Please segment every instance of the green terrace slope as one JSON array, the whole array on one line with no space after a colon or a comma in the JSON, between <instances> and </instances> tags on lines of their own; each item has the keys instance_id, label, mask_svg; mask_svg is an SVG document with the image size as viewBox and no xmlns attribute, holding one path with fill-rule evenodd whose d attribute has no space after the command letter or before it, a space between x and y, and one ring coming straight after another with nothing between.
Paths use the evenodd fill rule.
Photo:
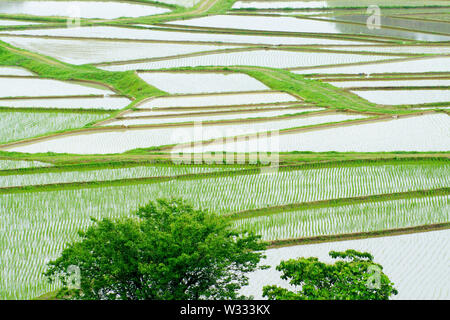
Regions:
<instances>
[{"instance_id":1,"label":"green terrace slope","mask_svg":"<svg viewBox=\"0 0 450 320\"><path fill-rule=\"evenodd\" d=\"M257 79L273 89L283 91L297 95L304 99L306 103L311 103L323 107L344 110L350 110L360 112L371 112L385 114L383 113L392 114L403 113L406 111L398 110L394 110L381 107L345 90L317 80L308 79L303 76L284 70L278 69L237 67L234 70L245 73Z\"/></svg>"},{"instance_id":2,"label":"green terrace slope","mask_svg":"<svg viewBox=\"0 0 450 320\"><path fill-rule=\"evenodd\" d=\"M309 79L302 75L293 73L287 70L263 67L238 66L224 67L202 67L187 67L167 69L177 71L222 71L244 73L260 81L275 91L283 91L301 97L306 102L320 107L324 107L333 109L353 111L361 113L390 114L402 114L415 112L401 107L376 105L346 90L318 80Z\"/></svg>"},{"instance_id":3,"label":"green terrace slope","mask_svg":"<svg viewBox=\"0 0 450 320\"><path fill-rule=\"evenodd\" d=\"M43 56L39 54L16 48L0 41L0 65L7 66L18 66L29 70L37 74L42 78L50 78L60 80L79 80L101 84L105 85L120 94L128 97L134 100L139 100L146 97L164 95L164 92L148 84L136 75L133 71L121 72L112 72L98 69L90 65L79 66L63 63L53 58Z\"/></svg>"}]
</instances>

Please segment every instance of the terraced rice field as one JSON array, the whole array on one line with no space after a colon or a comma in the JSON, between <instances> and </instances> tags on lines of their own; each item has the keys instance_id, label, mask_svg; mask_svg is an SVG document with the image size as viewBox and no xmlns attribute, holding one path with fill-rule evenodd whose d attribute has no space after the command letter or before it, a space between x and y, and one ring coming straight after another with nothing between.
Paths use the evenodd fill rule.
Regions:
<instances>
[{"instance_id":1,"label":"terraced rice field","mask_svg":"<svg viewBox=\"0 0 450 320\"><path fill-rule=\"evenodd\" d=\"M450 90L446 89L447 90L385 90L369 91L371 90L351 91L369 101L374 103L387 105L414 104L434 103L441 102L446 102L450 100Z\"/></svg>"},{"instance_id":2,"label":"terraced rice field","mask_svg":"<svg viewBox=\"0 0 450 320\"><path fill-rule=\"evenodd\" d=\"M387 73L391 74L394 73L415 73L450 72L450 57L430 57L432 58L415 59L400 61L393 61L373 64L337 67L329 68L319 68L296 71L294 71L295 73L304 74L365 74L369 75Z\"/></svg>"},{"instance_id":3,"label":"terraced rice field","mask_svg":"<svg viewBox=\"0 0 450 320\"><path fill-rule=\"evenodd\" d=\"M250 285L242 290L243 294L249 294L253 292L258 292L255 298L262 298L259 293L267 282L281 286L289 287L285 281L280 280L280 273L273 268L282 260L287 260L291 258L316 256L322 261L332 262L327 254L331 251L342 251L348 248L355 248L355 250L371 252L375 258L375 261L383 265L383 271L390 275L390 279L394 282L400 293L393 298L408 300L415 299L419 300L436 299L444 300L448 297L449 291L448 287L449 283L447 275L448 271L448 252L441 254L442 247L448 246L450 232L447 230L439 231L369 239L333 242L274 249L268 250L265 264L273 266L270 269L254 273L250 279ZM421 259L417 261L417 249L421 252Z\"/></svg>"},{"instance_id":4,"label":"terraced rice field","mask_svg":"<svg viewBox=\"0 0 450 320\"><path fill-rule=\"evenodd\" d=\"M349 205L291 211L277 213L266 216L238 220L233 224L239 229L252 231L263 236L264 240L288 239L356 232L369 232L387 228L394 229L428 224L443 223L448 221L450 213L447 209L450 198L447 196L394 200L382 202L372 202Z\"/></svg>"},{"instance_id":5,"label":"terraced rice field","mask_svg":"<svg viewBox=\"0 0 450 320\"><path fill-rule=\"evenodd\" d=\"M44 167L51 166L51 164L41 162L37 161L29 161L17 160L19 161L11 160L4 160L0 159L0 170L6 170L17 169L35 167Z\"/></svg>"},{"instance_id":6,"label":"terraced rice field","mask_svg":"<svg viewBox=\"0 0 450 320\"><path fill-rule=\"evenodd\" d=\"M419 117L396 119L389 118L385 121L373 122L354 125L325 128L321 130L282 132L278 138L264 137L257 137L249 141L231 140L224 143L220 141L203 146L203 152L215 152L219 151L236 152L243 150L247 152L255 152L259 151L268 152L276 152L309 151L322 152L326 151L351 152L412 151L446 151L450 146L448 135L450 128L447 115L430 114ZM190 146L175 150L175 152L191 152Z\"/></svg>"},{"instance_id":7,"label":"terraced rice field","mask_svg":"<svg viewBox=\"0 0 450 320\"><path fill-rule=\"evenodd\" d=\"M177 197L190 195L190 201L198 206L212 209L224 214L275 205L375 194L430 189L449 186L450 182L447 173L449 169L448 164L439 167L434 164L422 164L335 168L283 171L276 174L229 175L225 173L220 176L201 179L182 179L138 185L119 186L115 187L105 184L100 190L80 187L75 190L66 190L42 192L8 193L0 195L0 209L4 234L2 245L9 250L2 251L3 261L8 261L8 265L15 265L14 269L2 268L2 297L16 298L24 294L37 294L45 285L45 281L36 271L43 270L42 261L55 257L66 241L76 239L76 228L85 227L92 223L90 217L99 217L100 207L111 217L118 217L128 215L150 199L163 195ZM99 175L95 171L63 173L53 173L54 182L64 177L77 181L98 177L117 177L118 172L113 173L107 170ZM420 223L420 219L428 221L445 220L445 214L434 213L431 207L425 212L416 212L411 216L405 216L403 224ZM145 170L165 176L175 173L197 172L202 169L150 168ZM376 222L384 228L392 227L392 215L388 209L381 209ZM442 197L416 201L439 209L446 206ZM8 176L9 180L36 182L39 175L24 175L22 176ZM311 218L314 224L323 225L323 216L315 215ZM361 225L352 227L348 225L347 230L360 231ZM52 174L38 174L48 180ZM273 194L274 187L281 191L277 194ZM32 287L26 284L32 282L38 287ZM127 169L127 177L134 170ZM18 254L23 259L12 259Z\"/></svg>"},{"instance_id":8,"label":"terraced rice field","mask_svg":"<svg viewBox=\"0 0 450 320\"><path fill-rule=\"evenodd\" d=\"M362 115L348 114L332 114L330 115L319 115L311 117L294 116L287 118L257 120L243 122L237 127L236 123L196 123L175 129L171 126L155 127L138 127L131 129L111 130L107 128L100 130L87 130L77 133L57 136L37 140L29 144L5 146L5 150L16 152L34 153L47 152L85 154L103 154L120 153L134 149L155 147L167 145L171 145L212 139L223 138L236 135L246 135L306 126L364 118Z\"/></svg>"},{"instance_id":9,"label":"terraced rice field","mask_svg":"<svg viewBox=\"0 0 450 320\"><path fill-rule=\"evenodd\" d=\"M35 24L37 23L26 21L12 20L8 20L0 19L0 26L9 26L26 25L30 25Z\"/></svg>"},{"instance_id":10,"label":"terraced rice field","mask_svg":"<svg viewBox=\"0 0 450 320\"><path fill-rule=\"evenodd\" d=\"M257 1L245 0L235 2L232 8L234 9L245 8L269 9L284 8L293 8L312 9L323 8L356 7L366 8L373 3L369 0L365 0L356 2L347 0L341 1L298 1L294 0L284 1ZM425 1L411 1L400 1L396 2L388 1L377 1L377 4L381 6L388 5L389 7L402 6L424 6L445 5L446 1L433 1L432 3L428 3Z\"/></svg>"},{"instance_id":11,"label":"terraced rice field","mask_svg":"<svg viewBox=\"0 0 450 320\"><path fill-rule=\"evenodd\" d=\"M250 285L241 292L261 298L263 284L285 284L273 268L282 260L303 256L318 256L325 260L327 251L351 249L371 252L398 289L398 299L450 299L448 265L450 214L450 124L449 120L450 38L446 14L450 7L447 1L298 1L163 0L159 1L58 1L0 1L0 299L32 299L59 289L59 283L50 284L43 275L47 262L58 257L67 243L78 239L77 232L91 226L93 219L131 217L138 207L158 198L183 198L197 207L211 210L229 219L232 229L253 231L269 242L267 262L272 268L250 274ZM381 29L367 27L367 7L376 4L381 8ZM80 27L73 26L79 16Z\"/></svg>"},{"instance_id":12,"label":"terraced rice field","mask_svg":"<svg viewBox=\"0 0 450 320\"><path fill-rule=\"evenodd\" d=\"M326 110L325 108L313 107L304 104L298 103L294 102L285 103L267 104L246 105L238 106L234 105L228 106L211 106L191 108L189 107L165 108L139 109L126 111L119 116L124 117L135 117L168 116L177 116L182 117L186 115L194 115L212 116L218 113L230 113L257 112L270 112L276 110L298 109L301 112L317 111ZM121 119L119 117L115 119Z\"/></svg>"},{"instance_id":13,"label":"terraced rice field","mask_svg":"<svg viewBox=\"0 0 450 320\"><path fill-rule=\"evenodd\" d=\"M272 111L271 109L265 110L259 110L248 112L229 112L225 113L219 112L219 114L196 115L188 114L184 116L177 115L172 117L166 115L163 117L147 117L143 118L137 117L133 118L133 114L140 114L140 112L128 114L128 117L110 122L104 124L107 125L123 125L127 126L134 125L156 124L171 123L198 122L202 122L226 120L258 119L262 118L277 117L323 110L319 108L296 108L298 109L290 108L284 108L284 110L280 110ZM146 114L152 114L152 111Z\"/></svg>"},{"instance_id":14,"label":"terraced rice field","mask_svg":"<svg viewBox=\"0 0 450 320\"><path fill-rule=\"evenodd\" d=\"M76 113L72 114L68 113L42 112L43 113L23 112L0 112L0 141L4 143L42 135L51 132L63 131L65 130L79 128L102 119L106 116L102 114L82 114Z\"/></svg>"},{"instance_id":15,"label":"terraced rice field","mask_svg":"<svg viewBox=\"0 0 450 320\"><path fill-rule=\"evenodd\" d=\"M131 101L124 97L114 97L96 96L94 97L61 97L39 98L39 99L27 97L28 98L12 99L0 99L0 107L21 108L30 108L53 109L72 109L117 110L123 109L131 103Z\"/></svg>"},{"instance_id":16,"label":"terraced rice field","mask_svg":"<svg viewBox=\"0 0 450 320\"><path fill-rule=\"evenodd\" d=\"M208 66L222 66L245 65L259 66L275 68L311 67L336 63L341 64L383 60L390 58L387 56L375 56L352 54L341 54L337 53L333 54L321 52L308 52L281 50L266 50L257 50L245 52L218 53L199 56L153 62L149 62L101 67L103 69L111 71L144 70L161 69L187 67Z\"/></svg>"},{"instance_id":17,"label":"terraced rice field","mask_svg":"<svg viewBox=\"0 0 450 320\"><path fill-rule=\"evenodd\" d=\"M60 37L83 38L123 39L139 40L144 41L149 39L159 41L177 41L206 42L214 42L232 44L256 44L279 45L326 44L330 45L339 44L345 44L349 45L356 44L370 44L370 42L363 41L318 38L283 36L272 36L268 37L255 35L233 35L217 33L211 33L183 32L181 31L173 32L161 30L149 30L148 26L136 25L137 28L121 28L105 26L86 27L81 30L77 30L72 28L41 29L31 30L5 31L4 34L43 36Z\"/></svg>"},{"instance_id":18,"label":"terraced rice field","mask_svg":"<svg viewBox=\"0 0 450 320\"><path fill-rule=\"evenodd\" d=\"M371 52L386 53L411 54L437 54L435 55L450 54L450 47L445 45L427 46L412 45L404 46L395 46L384 45L380 46L339 46L328 47L327 49L347 51Z\"/></svg>"},{"instance_id":19,"label":"terraced rice field","mask_svg":"<svg viewBox=\"0 0 450 320\"><path fill-rule=\"evenodd\" d=\"M197 95L155 98L143 103L138 106L139 109L166 108L189 107L193 108L200 107L216 106L237 105L245 105L268 104L288 102L299 102L297 97L281 92L267 92L263 93L231 93L224 95Z\"/></svg>"},{"instance_id":20,"label":"terraced rice field","mask_svg":"<svg viewBox=\"0 0 450 320\"><path fill-rule=\"evenodd\" d=\"M59 59L61 61L72 64L94 64L127 60L150 59L172 56L191 54L199 52L204 52L234 48L236 46L214 45L206 45L198 44L194 45L184 44L169 43L163 46L157 43L147 43L124 41L84 40L69 40L15 37L0 37L0 40L7 42L17 47L36 52Z\"/></svg>"},{"instance_id":21,"label":"terraced rice field","mask_svg":"<svg viewBox=\"0 0 450 320\"><path fill-rule=\"evenodd\" d=\"M58 96L99 95L112 94L112 92L106 89L80 85L81 84L76 84L44 79L16 78L0 78L0 85L2 88L2 92L0 93L0 97L4 98L15 97L37 97Z\"/></svg>"},{"instance_id":22,"label":"terraced rice field","mask_svg":"<svg viewBox=\"0 0 450 320\"><path fill-rule=\"evenodd\" d=\"M91 1L88 3L84 1L50 1L44 2L40 1L20 0L16 1L3 1L2 6L0 8L0 13L15 14L22 14L42 16L72 16L75 7L78 10L83 18L95 18L112 19L125 16L132 17L144 16L164 13L170 10L161 8L139 4L125 3L121 3L110 1L107 3L100 1Z\"/></svg>"},{"instance_id":23,"label":"terraced rice field","mask_svg":"<svg viewBox=\"0 0 450 320\"><path fill-rule=\"evenodd\" d=\"M450 41L450 36L429 34L412 31L402 31L384 28L373 30L367 28L365 24L348 24L344 23L320 20L315 20L291 17L260 17L251 15L243 17L239 15L219 15L172 22L170 24L195 27L225 29L258 30L267 31L313 33L336 34L343 33L366 34L375 34L382 37L395 37L405 39L430 41L435 42L446 41Z\"/></svg>"},{"instance_id":24,"label":"terraced rice field","mask_svg":"<svg viewBox=\"0 0 450 320\"><path fill-rule=\"evenodd\" d=\"M13 67L0 67L0 75L3 76L31 76L34 74L25 69Z\"/></svg>"},{"instance_id":25,"label":"terraced rice field","mask_svg":"<svg viewBox=\"0 0 450 320\"><path fill-rule=\"evenodd\" d=\"M144 72L138 74L142 79L151 85L171 94L194 94L207 93L230 92L248 91L269 90L269 88L255 79L244 74L229 73L223 74L213 72L207 73L204 72L200 73L176 72L177 73L163 72Z\"/></svg>"},{"instance_id":26,"label":"terraced rice field","mask_svg":"<svg viewBox=\"0 0 450 320\"><path fill-rule=\"evenodd\" d=\"M450 86L450 79L435 79L425 80L427 79L419 80L385 80L381 79L381 80L346 81L330 82L329 83L335 86L343 88L358 87L404 87L422 87L420 86L429 87ZM396 94L390 94L395 95Z\"/></svg>"},{"instance_id":27,"label":"terraced rice field","mask_svg":"<svg viewBox=\"0 0 450 320\"><path fill-rule=\"evenodd\" d=\"M0 188L14 187L60 183L89 182L128 179L139 178L175 176L219 171L224 169L219 168L187 167L163 167L142 166L138 167L134 167L111 169L80 171L55 172L33 173L21 175L3 175L0 184Z\"/></svg>"}]
</instances>

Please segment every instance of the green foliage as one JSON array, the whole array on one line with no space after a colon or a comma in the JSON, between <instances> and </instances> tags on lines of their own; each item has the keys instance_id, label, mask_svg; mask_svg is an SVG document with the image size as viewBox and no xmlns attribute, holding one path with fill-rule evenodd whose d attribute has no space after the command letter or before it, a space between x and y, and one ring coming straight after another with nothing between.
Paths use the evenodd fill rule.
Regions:
<instances>
[{"instance_id":1,"label":"green foliage","mask_svg":"<svg viewBox=\"0 0 450 320\"><path fill-rule=\"evenodd\" d=\"M291 285L301 287L296 291L290 291L286 289L275 286L265 286L263 289L263 295L271 300L388 300L392 295L396 295L399 292L392 286L394 285L382 271L382 266L373 262L373 256L366 252L363 253L350 249L344 252L331 251L329 254L333 259L341 259L332 264L327 264L320 261L316 257L292 259L286 261L282 261L276 269L283 273L281 278L289 281Z\"/></svg>"},{"instance_id":2,"label":"green foliage","mask_svg":"<svg viewBox=\"0 0 450 320\"><path fill-rule=\"evenodd\" d=\"M232 299L241 298L236 291L248 283L246 273L256 270L263 255L261 251L265 249L265 244L259 241L259 237L252 234L245 234L232 231L227 220L207 211L193 209L190 205L180 200L160 200L151 202L137 211L138 219L130 219L114 222L108 219L98 221L85 232L80 232L81 241L70 244L58 259L49 263L49 268L46 275L50 281L59 280L64 284L57 296L78 299L138 300L143 299ZM71 266L77 266L80 271L79 287L71 288Z\"/></svg>"}]
</instances>

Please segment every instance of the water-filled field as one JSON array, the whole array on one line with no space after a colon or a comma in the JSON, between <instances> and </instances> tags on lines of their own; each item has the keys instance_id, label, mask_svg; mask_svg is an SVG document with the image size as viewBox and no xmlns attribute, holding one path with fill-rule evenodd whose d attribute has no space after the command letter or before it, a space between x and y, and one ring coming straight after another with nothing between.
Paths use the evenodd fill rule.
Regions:
<instances>
[{"instance_id":1,"label":"water-filled field","mask_svg":"<svg viewBox=\"0 0 450 320\"><path fill-rule=\"evenodd\" d=\"M122 97L88 97L84 98L76 97L65 98L59 97L54 97L50 98L41 98L37 99L33 98L9 99L0 99L0 107L25 108L37 108L60 109L96 109L115 110L122 109L130 103L129 99Z\"/></svg>"},{"instance_id":2,"label":"water-filled field","mask_svg":"<svg viewBox=\"0 0 450 320\"><path fill-rule=\"evenodd\" d=\"M394 37L404 39L420 40L437 42L450 40L450 36L442 35L437 35L413 31L393 30L384 28L375 30L369 29L365 24L352 24L328 21L315 20L289 17L271 17L245 16L245 19L238 15L219 15L174 22L171 24L209 28L235 29L288 32L306 33L347 34L349 33L360 34L376 35L384 37Z\"/></svg>"},{"instance_id":3,"label":"water-filled field","mask_svg":"<svg viewBox=\"0 0 450 320\"><path fill-rule=\"evenodd\" d=\"M132 111L128 110L121 114L121 117L140 117L163 116L182 116L187 114L190 116L194 114L197 115L216 113L233 112L237 113L242 112L255 112L259 111L263 112L267 111L284 110L290 108L298 108L300 112L314 111L327 110L323 108L311 107L300 102L292 101L285 103L263 104L249 105L215 106L193 107L183 107L140 109Z\"/></svg>"},{"instance_id":4,"label":"water-filled field","mask_svg":"<svg viewBox=\"0 0 450 320\"><path fill-rule=\"evenodd\" d=\"M111 94L112 92L105 88L98 88L91 86L45 79L36 79L24 78L20 79L16 78L0 78L0 86L2 89L0 97L32 97L59 96L82 95L100 95Z\"/></svg>"},{"instance_id":5,"label":"water-filled field","mask_svg":"<svg viewBox=\"0 0 450 320\"><path fill-rule=\"evenodd\" d=\"M32 76L33 74L25 69L13 67L0 67L0 75L3 76Z\"/></svg>"},{"instance_id":6,"label":"water-filled field","mask_svg":"<svg viewBox=\"0 0 450 320\"><path fill-rule=\"evenodd\" d=\"M251 231L268 241L267 263L272 268L250 274L250 285L240 292L261 299L263 285L286 284L273 268L282 260L301 256L327 258L327 251L352 249L371 252L400 292L396 299L449 299L448 264L449 241L450 63L449 1L399 0L262 1L252 0L163 0L159 1L77 0L0 0L0 299L53 299L61 283L49 283L43 274L49 261L58 258L69 243L79 240L78 232L94 224L93 219L134 217L136 209L158 198L182 198L195 207L212 211L228 220L230 229Z\"/></svg>"},{"instance_id":7,"label":"water-filled field","mask_svg":"<svg viewBox=\"0 0 450 320\"><path fill-rule=\"evenodd\" d=\"M395 105L396 104L418 104L440 102L450 102L450 90L387 90L365 91L353 91L353 92L369 101L379 104Z\"/></svg>"},{"instance_id":8,"label":"water-filled field","mask_svg":"<svg viewBox=\"0 0 450 320\"><path fill-rule=\"evenodd\" d=\"M110 1L106 3L102 1L92 1L88 2L82 1L50 1L17 0L13 1L3 1L0 5L0 13L15 14L23 14L43 16L67 16L71 17L75 14L79 14L82 18L93 18L112 19L122 17L134 17L146 15L160 14L170 11L166 9L152 6L133 3L121 3Z\"/></svg>"},{"instance_id":9,"label":"water-filled field","mask_svg":"<svg viewBox=\"0 0 450 320\"><path fill-rule=\"evenodd\" d=\"M331 251L344 251L350 248L361 251L367 251L373 253L374 261L383 265L383 270L394 283L400 293L392 299L418 300L439 299L447 299L449 294L448 271L448 260L449 230L388 237L306 245L268 250L266 264L272 266L268 270L256 272L250 277L250 285L241 292L248 294L253 294L256 299L261 297L262 287L268 283L287 287L288 283L280 279L280 273L273 268L283 260L314 256L319 257L321 261L333 262L327 254ZM421 258L417 260L418 251Z\"/></svg>"},{"instance_id":10,"label":"water-filled field","mask_svg":"<svg viewBox=\"0 0 450 320\"><path fill-rule=\"evenodd\" d=\"M8 170L24 168L37 167L44 167L52 165L50 164L37 161L26 161L20 160L16 161L12 160L4 160L0 159L0 170Z\"/></svg>"},{"instance_id":11,"label":"water-filled field","mask_svg":"<svg viewBox=\"0 0 450 320\"><path fill-rule=\"evenodd\" d=\"M450 72L450 57L434 57L432 58L427 58L410 60L394 61L376 63L372 64L336 67L330 68L317 68L298 71L294 71L295 73L304 74L364 74L393 73L419 73L442 72Z\"/></svg>"},{"instance_id":12,"label":"water-filled field","mask_svg":"<svg viewBox=\"0 0 450 320\"><path fill-rule=\"evenodd\" d=\"M171 59L159 61L107 66L101 68L106 70L115 71L158 69L187 67L206 66L222 66L245 65L278 68L313 67L322 65L339 64L388 60L389 56L348 54L317 52L308 52L285 50L255 50L244 52L214 53L198 56L175 59Z\"/></svg>"},{"instance_id":13,"label":"water-filled field","mask_svg":"<svg viewBox=\"0 0 450 320\"><path fill-rule=\"evenodd\" d=\"M335 234L344 234L354 232L368 232L388 228L393 229L421 225L446 222L450 218L448 208L450 199L447 195L440 197L417 198L353 204L349 205L280 212L270 215L238 220L234 223L237 228L244 230L251 230L262 236L264 240L290 239Z\"/></svg>"},{"instance_id":14,"label":"water-filled field","mask_svg":"<svg viewBox=\"0 0 450 320\"><path fill-rule=\"evenodd\" d=\"M121 39L144 40L175 41L212 42L243 44L261 44L276 45L283 44L287 45L326 44L330 45L339 44L347 45L358 44L368 44L367 41L333 39L320 37L316 38L287 36L271 36L249 35L213 33L183 32L182 30L174 32L172 31L161 29L154 30L138 26L140 28L122 28L106 26L97 26L95 27L85 27L81 29L67 28L43 29L11 31L3 32L4 34L27 35L43 36L62 37L89 38Z\"/></svg>"},{"instance_id":15,"label":"water-filled field","mask_svg":"<svg viewBox=\"0 0 450 320\"><path fill-rule=\"evenodd\" d=\"M373 80L351 81L330 81L329 83L335 86L343 88L356 87L404 87L402 86L409 87L424 86L428 87L439 86L450 86L450 79L434 79L426 80L428 79L414 80L382 80ZM407 104L406 102L400 104Z\"/></svg>"},{"instance_id":16,"label":"water-filled field","mask_svg":"<svg viewBox=\"0 0 450 320\"><path fill-rule=\"evenodd\" d=\"M282 92L262 92L260 93L230 93L219 95L193 95L185 96L163 97L152 99L139 105L139 109L158 108L195 107L215 106L230 105L252 105L266 103L277 103L298 101L296 97Z\"/></svg>"},{"instance_id":17,"label":"water-filled field","mask_svg":"<svg viewBox=\"0 0 450 320\"><path fill-rule=\"evenodd\" d=\"M180 72L176 73L162 72L143 72L138 75L148 83L166 92L173 94L186 94L205 93L228 92L249 91L266 90L270 89L268 87L249 76L242 74L231 73L227 74L215 73L194 73Z\"/></svg>"},{"instance_id":18,"label":"water-filled field","mask_svg":"<svg viewBox=\"0 0 450 320\"><path fill-rule=\"evenodd\" d=\"M351 51L370 52L393 53L405 54L438 54L436 55L449 54L450 52L450 47L443 45L433 45L423 46L419 45L399 46L380 45L378 46L338 46L328 47L328 49L337 50Z\"/></svg>"},{"instance_id":19,"label":"water-filled field","mask_svg":"<svg viewBox=\"0 0 450 320\"><path fill-rule=\"evenodd\" d=\"M50 132L54 132L62 130L73 129L82 127L91 122L97 121L105 117L105 115L99 114L60 113L46 112L47 113L17 112L0 112L0 141L3 143L10 142L27 138L32 138Z\"/></svg>"},{"instance_id":20,"label":"water-filled field","mask_svg":"<svg viewBox=\"0 0 450 320\"><path fill-rule=\"evenodd\" d=\"M118 119L112 122L108 122L107 125L123 125L128 126L132 125L155 124L172 123L195 122L202 121L200 122L227 120L237 120L257 118L279 117L279 116L296 114L315 111L320 111L324 109L318 108L285 108L282 110L257 110L249 112L234 112L220 113L218 114L212 113L196 115L175 115L163 117L151 117L152 113L150 112L146 114L151 116L150 117L140 118L132 118L134 113L130 114L122 119Z\"/></svg>"},{"instance_id":21,"label":"water-filled field","mask_svg":"<svg viewBox=\"0 0 450 320\"><path fill-rule=\"evenodd\" d=\"M25 21L15 20L10 20L0 19L0 26L11 26L24 25L28 25L37 24L34 22Z\"/></svg>"}]
</instances>

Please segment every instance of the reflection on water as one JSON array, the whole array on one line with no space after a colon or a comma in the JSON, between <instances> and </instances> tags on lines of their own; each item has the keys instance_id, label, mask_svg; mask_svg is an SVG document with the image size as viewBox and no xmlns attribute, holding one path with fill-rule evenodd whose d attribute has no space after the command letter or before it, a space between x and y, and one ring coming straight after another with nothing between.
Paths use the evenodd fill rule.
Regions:
<instances>
[{"instance_id":1,"label":"reflection on water","mask_svg":"<svg viewBox=\"0 0 450 320\"><path fill-rule=\"evenodd\" d=\"M192 7L202 0L158 0L158 2L169 4L173 4L185 7Z\"/></svg>"},{"instance_id":2,"label":"reflection on water","mask_svg":"<svg viewBox=\"0 0 450 320\"><path fill-rule=\"evenodd\" d=\"M413 40L426 41L438 42L443 41L450 41L450 36L429 34L419 32L405 31L385 28L381 27L380 29L370 29L365 26L361 25L357 25L348 23L336 23L336 27L341 33L350 34L357 34L378 36L385 37L389 37L405 39Z\"/></svg>"},{"instance_id":3,"label":"reflection on water","mask_svg":"<svg viewBox=\"0 0 450 320\"><path fill-rule=\"evenodd\" d=\"M256 16L226 15L217 15L185 20L175 21L171 21L170 24L213 28L236 29L257 30L281 32L316 33L347 34L368 35L416 40L431 41L446 41L450 40L449 36L420 33L420 32L405 31L385 28L371 30L364 24L356 24L321 20L317 20L283 16L281 17Z\"/></svg>"},{"instance_id":4,"label":"reflection on water","mask_svg":"<svg viewBox=\"0 0 450 320\"><path fill-rule=\"evenodd\" d=\"M431 1L415 0L401 1L397 2L390 0L361 0L357 1L351 0L315 1L301 1L289 0L285 1L275 0L268 0L264 1L258 0L253 1L249 0L242 1L236 1L232 8L237 9L253 8L262 9L278 9L282 8L301 9L315 9L338 8L366 8L371 5L378 5L381 7L415 7L438 6L448 6L448 2L435 0ZM178 0L171 0L176 1Z\"/></svg>"},{"instance_id":5,"label":"reflection on water","mask_svg":"<svg viewBox=\"0 0 450 320\"><path fill-rule=\"evenodd\" d=\"M168 9L146 5L118 2L92 1L31 1L23 0L15 1L8 0L0 2L0 13L13 14L21 14L45 16L72 16L79 11L80 17L87 18L95 18L112 19L124 16L129 17L134 17L158 14L164 13L169 11Z\"/></svg>"},{"instance_id":6,"label":"reflection on water","mask_svg":"<svg viewBox=\"0 0 450 320\"><path fill-rule=\"evenodd\" d=\"M418 20L408 19L396 18L385 16L380 16L382 26L398 27L402 28L415 30L420 31L431 32L446 33L450 34L450 23L443 23L439 22ZM332 19L354 22L362 23L366 23L368 16L361 14L357 14L353 15L342 15Z\"/></svg>"},{"instance_id":7,"label":"reflection on water","mask_svg":"<svg viewBox=\"0 0 450 320\"><path fill-rule=\"evenodd\" d=\"M391 27L396 27L421 31L429 32L450 33L450 24L447 25L442 23L421 21L417 20L410 20L381 16L381 29L375 29L371 30L364 26L360 25L355 25L347 23L336 23L337 29L344 33L359 33L380 36L394 37L414 40L427 41L450 41L450 36L429 34L405 30L405 31L386 28L382 26ZM328 17L326 18L338 21L343 21L361 23L366 23L369 16L360 14L361 15L347 15L335 17Z\"/></svg>"}]
</instances>

